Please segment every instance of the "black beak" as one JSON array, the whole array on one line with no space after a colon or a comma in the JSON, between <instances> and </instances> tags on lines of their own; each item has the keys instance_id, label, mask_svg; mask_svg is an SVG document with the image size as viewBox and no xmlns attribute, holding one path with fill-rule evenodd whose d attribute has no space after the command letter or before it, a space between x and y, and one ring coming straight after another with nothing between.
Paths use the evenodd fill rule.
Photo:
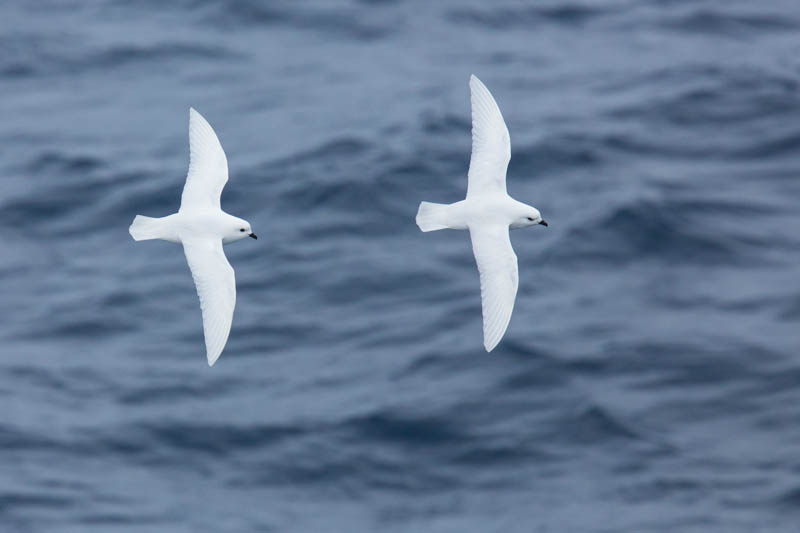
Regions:
<instances>
[{"instance_id":1,"label":"black beak","mask_svg":"<svg viewBox=\"0 0 800 533\"><path fill-rule=\"evenodd\" d=\"M257 235L254 233L250 233L249 236L250 237L254 239L257 239Z\"/></svg>"},{"instance_id":2,"label":"black beak","mask_svg":"<svg viewBox=\"0 0 800 533\"><path fill-rule=\"evenodd\" d=\"M548 225L548 223L544 220L542 220L539 224L544 226L547 227Z\"/></svg>"}]
</instances>

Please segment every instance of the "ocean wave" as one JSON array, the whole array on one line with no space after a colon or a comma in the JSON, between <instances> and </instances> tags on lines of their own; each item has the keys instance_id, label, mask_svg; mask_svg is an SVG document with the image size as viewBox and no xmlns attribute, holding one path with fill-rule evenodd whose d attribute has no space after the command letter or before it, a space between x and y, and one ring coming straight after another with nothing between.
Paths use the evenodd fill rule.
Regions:
<instances>
[{"instance_id":1,"label":"ocean wave","mask_svg":"<svg viewBox=\"0 0 800 533\"><path fill-rule=\"evenodd\" d=\"M371 15L372 11L365 11L342 5L334 7L318 5L313 6L288 3L281 5L267 5L247 0L236 0L223 5L209 1L199 2L196 8L204 23L219 28L229 29L240 27L264 27L271 26L317 33L344 39L350 39L360 41L373 41L385 38L395 32L396 26L391 20Z\"/></svg>"},{"instance_id":2,"label":"ocean wave","mask_svg":"<svg viewBox=\"0 0 800 533\"><path fill-rule=\"evenodd\" d=\"M701 7L675 17L668 17L660 23L662 26L681 33L699 34L708 37L709 35L751 39L755 32L789 32L796 31L800 26L800 22L785 12L765 13L760 10L756 12L734 12L730 9L726 10Z\"/></svg>"},{"instance_id":3,"label":"ocean wave","mask_svg":"<svg viewBox=\"0 0 800 533\"><path fill-rule=\"evenodd\" d=\"M754 249L769 245L747 240L736 234L734 221L740 212L736 205L705 202L704 211L698 211L694 201L681 201L674 199L640 199L621 204L598 215L596 219L569 230L567 240L568 246L563 245L547 251L548 261L565 262L576 264L588 261L611 264L620 264L657 259L672 263L684 263L714 265L728 265L759 261L759 254L753 253ZM722 231L704 224L692 224L692 218L716 209L722 216L727 215L732 221L729 231Z\"/></svg>"},{"instance_id":4,"label":"ocean wave","mask_svg":"<svg viewBox=\"0 0 800 533\"><path fill-rule=\"evenodd\" d=\"M557 4L515 8L509 7L494 6L490 9L462 8L451 10L447 16L450 21L459 24L465 23L477 25L492 30L503 30L525 28L534 25L556 24L565 25L582 25L617 12L619 8L613 5L601 6L575 2L557 3Z\"/></svg>"},{"instance_id":5,"label":"ocean wave","mask_svg":"<svg viewBox=\"0 0 800 533\"><path fill-rule=\"evenodd\" d=\"M176 62L222 60L229 62L242 58L241 54L231 49L217 45L209 45L197 42L173 41L166 41L144 44L118 44L114 43L98 44L83 43L88 49L75 45L82 40L74 35L30 41L28 35L15 37L23 42L19 45L9 44L16 51L0 61L0 73L11 79L27 79L54 76L67 76L74 77L94 71L111 72L123 69L131 69L143 64L156 65L160 68L164 68L164 64Z\"/></svg>"}]
</instances>

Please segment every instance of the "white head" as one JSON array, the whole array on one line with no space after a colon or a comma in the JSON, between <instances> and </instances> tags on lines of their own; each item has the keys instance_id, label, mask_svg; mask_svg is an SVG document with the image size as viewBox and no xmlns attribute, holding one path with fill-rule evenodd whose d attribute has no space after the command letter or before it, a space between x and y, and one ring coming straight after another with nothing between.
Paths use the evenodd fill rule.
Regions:
<instances>
[{"instance_id":1,"label":"white head","mask_svg":"<svg viewBox=\"0 0 800 533\"><path fill-rule=\"evenodd\" d=\"M245 220L235 217L230 217L230 222L226 225L226 229L223 238L223 243L228 243L240 240L247 237L257 239L256 234L252 232L250 223Z\"/></svg>"},{"instance_id":2,"label":"white head","mask_svg":"<svg viewBox=\"0 0 800 533\"><path fill-rule=\"evenodd\" d=\"M535 208L524 204L520 204L520 208L514 213L515 218L510 225L511 228L521 228L536 225L542 225L546 227L549 225L547 223L542 217L539 211Z\"/></svg>"}]
</instances>

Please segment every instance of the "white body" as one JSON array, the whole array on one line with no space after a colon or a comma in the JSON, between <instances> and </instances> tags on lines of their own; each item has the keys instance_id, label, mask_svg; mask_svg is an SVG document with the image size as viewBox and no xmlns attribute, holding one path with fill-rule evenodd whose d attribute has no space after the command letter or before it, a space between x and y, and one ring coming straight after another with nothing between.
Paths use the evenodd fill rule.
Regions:
<instances>
[{"instance_id":1,"label":"white body","mask_svg":"<svg viewBox=\"0 0 800 533\"><path fill-rule=\"evenodd\" d=\"M201 305L208 365L212 366L219 357L227 341L231 327L236 298L235 277L233 270L224 254L222 245L247 237L255 237L248 222L221 211L220 196L228 177L227 159L216 135L206 120L195 109L190 109L190 165L178 212L162 218L154 218L137 215L128 231L135 240L159 239L182 244L196 287Z\"/></svg>"},{"instance_id":2,"label":"white body","mask_svg":"<svg viewBox=\"0 0 800 533\"><path fill-rule=\"evenodd\" d=\"M470 80L472 116L472 151L468 176L468 187L466 199L449 205L421 202L415 221L423 232L445 229L466 229L470 231L474 254L480 274L484 340L484 348L490 352L501 340L508 326L514 306L518 285L518 273L517 258L510 243L509 228L520 228L538 224L547 225L538 210L511 198L506 192L506 172L510 157L510 138L500 110L487 88L473 75Z\"/></svg>"}]
</instances>

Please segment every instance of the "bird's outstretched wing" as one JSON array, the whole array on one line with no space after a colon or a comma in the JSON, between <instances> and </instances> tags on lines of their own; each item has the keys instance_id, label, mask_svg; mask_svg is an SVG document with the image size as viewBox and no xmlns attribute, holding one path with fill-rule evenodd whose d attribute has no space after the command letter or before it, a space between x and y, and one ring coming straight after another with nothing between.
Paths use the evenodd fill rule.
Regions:
<instances>
[{"instance_id":1,"label":"bird's outstretched wing","mask_svg":"<svg viewBox=\"0 0 800 533\"><path fill-rule=\"evenodd\" d=\"M508 130L498 106L488 89L476 76L472 75L470 79L472 118L472 150L468 178L467 197L489 192L506 192L506 173L508 164L510 160L510 139Z\"/></svg>"},{"instance_id":2,"label":"bird's outstretched wing","mask_svg":"<svg viewBox=\"0 0 800 533\"><path fill-rule=\"evenodd\" d=\"M182 194L180 211L194 210L210 208L220 209L220 199L221 193L228 179L228 168L226 156L214 131L200 113L190 107L189 135L190 143L190 163L186 181Z\"/></svg>"},{"instance_id":3,"label":"bird's outstretched wing","mask_svg":"<svg viewBox=\"0 0 800 533\"><path fill-rule=\"evenodd\" d=\"M209 366L213 366L223 350L230 332L236 297L235 274L224 253L221 240L207 239L194 239L183 242L184 250L196 287L202 311L204 334Z\"/></svg>"},{"instance_id":4,"label":"bird's outstretched wing","mask_svg":"<svg viewBox=\"0 0 800 533\"><path fill-rule=\"evenodd\" d=\"M484 340L485 349L489 352L498 344L507 329L512 313L518 286L518 262L510 241L508 227L504 225L493 225L482 227L470 227L470 234L474 253L480 275Z\"/></svg>"}]
</instances>

